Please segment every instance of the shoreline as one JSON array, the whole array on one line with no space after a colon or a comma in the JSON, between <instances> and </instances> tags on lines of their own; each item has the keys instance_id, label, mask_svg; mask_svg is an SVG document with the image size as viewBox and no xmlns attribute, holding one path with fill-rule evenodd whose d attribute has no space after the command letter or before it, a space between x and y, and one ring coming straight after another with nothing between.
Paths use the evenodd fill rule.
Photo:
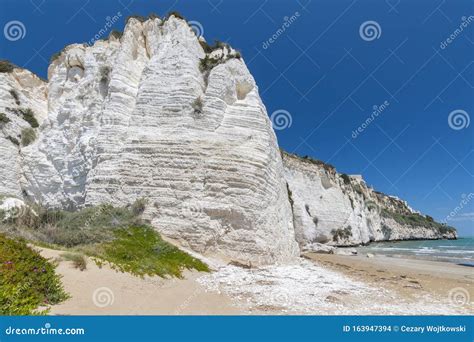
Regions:
<instances>
[{"instance_id":1,"label":"shoreline","mask_svg":"<svg viewBox=\"0 0 474 342\"><path fill-rule=\"evenodd\" d=\"M457 236L453 238L446 237L436 238L416 238L402 239L384 240L380 240L370 241L363 243L348 245L330 245L330 246L338 248L349 248L366 247L371 245L375 243L395 243L399 242L416 241L440 241L444 240L449 241L454 241L464 239L470 237L457 237Z\"/></svg>"},{"instance_id":2,"label":"shoreline","mask_svg":"<svg viewBox=\"0 0 474 342\"><path fill-rule=\"evenodd\" d=\"M377 254L370 258L365 255L347 255L304 253L304 257L320 265L342 273L351 278L369 285L391 290L402 299L408 302L412 302L423 296L430 296L442 302L447 303L471 313L474 313L473 301L474 297L474 272L468 267L448 262L425 260L421 259L393 257Z\"/></svg>"}]
</instances>

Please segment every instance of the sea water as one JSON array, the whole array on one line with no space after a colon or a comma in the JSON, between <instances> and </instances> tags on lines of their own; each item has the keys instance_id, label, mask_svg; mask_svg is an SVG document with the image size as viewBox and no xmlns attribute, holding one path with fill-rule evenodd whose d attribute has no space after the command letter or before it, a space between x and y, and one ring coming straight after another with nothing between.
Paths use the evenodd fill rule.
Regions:
<instances>
[{"instance_id":1,"label":"sea water","mask_svg":"<svg viewBox=\"0 0 474 342\"><path fill-rule=\"evenodd\" d=\"M467 237L454 240L426 240L391 242L377 242L358 248L359 253L370 253L396 257L409 257L428 260L441 261L450 262L474 267L474 237Z\"/></svg>"}]
</instances>

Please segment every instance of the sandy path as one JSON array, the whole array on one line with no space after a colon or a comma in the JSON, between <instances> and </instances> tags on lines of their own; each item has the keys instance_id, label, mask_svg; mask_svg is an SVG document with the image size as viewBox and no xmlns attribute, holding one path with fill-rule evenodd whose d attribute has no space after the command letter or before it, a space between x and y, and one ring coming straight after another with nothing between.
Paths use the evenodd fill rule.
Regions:
<instances>
[{"instance_id":1,"label":"sandy path","mask_svg":"<svg viewBox=\"0 0 474 342\"><path fill-rule=\"evenodd\" d=\"M187 271L184 273L185 279L165 279L158 277L147 277L143 279L126 273L117 272L106 265L100 268L92 261L88 259L87 268L84 272L74 268L71 262L61 260L56 270L61 275L65 290L71 295L70 299L61 304L52 307L51 314L64 315L183 315L213 315L218 314L227 315L242 313L232 303L229 297L216 291L208 291L195 280L203 273ZM57 259L65 252L36 247L43 257Z\"/></svg>"}]
</instances>

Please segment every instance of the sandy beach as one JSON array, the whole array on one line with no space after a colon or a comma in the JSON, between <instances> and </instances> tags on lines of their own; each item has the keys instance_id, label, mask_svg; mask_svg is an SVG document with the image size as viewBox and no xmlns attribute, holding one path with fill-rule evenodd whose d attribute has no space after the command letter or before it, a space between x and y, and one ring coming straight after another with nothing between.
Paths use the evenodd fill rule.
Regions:
<instances>
[{"instance_id":1,"label":"sandy beach","mask_svg":"<svg viewBox=\"0 0 474 342\"><path fill-rule=\"evenodd\" d=\"M393 291L406 301L415 301L422 296L430 296L437 299L441 302L447 300L448 302L455 301L456 305L474 314L474 308L472 302L474 298L474 268L458 265L452 263L404 258L387 257L383 255L376 255L369 259L365 254L353 256L307 253L305 257L322 265L343 273L352 278L373 286L377 286Z\"/></svg>"},{"instance_id":2,"label":"sandy beach","mask_svg":"<svg viewBox=\"0 0 474 342\"><path fill-rule=\"evenodd\" d=\"M65 289L72 297L66 301L51 308L51 315L228 315L251 314L277 315L288 314L318 315L365 314L399 314L403 315L422 314L474 314L471 298L474 298L474 272L472 268L447 263L386 257L379 255L369 258L363 255L354 256L319 254L306 254L295 263L283 265L275 265L249 269L231 265L214 266L212 273L184 272L184 279L165 279L158 277L139 278L130 274L118 272L106 265L100 268L88 258L87 269L82 271L73 267L72 262L61 260L62 251L36 247L44 257L58 260L57 273L61 275Z\"/></svg>"},{"instance_id":3,"label":"sandy beach","mask_svg":"<svg viewBox=\"0 0 474 342\"><path fill-rule=\"evenodd\" d=\"M184 271L184 279L164 279L160 277L150 277L140 278L127 273L118 272L105 265L100 268L89 258L86 270L82 271L73 267L72 262L61 260L62 251L36 247L44 257L58 260L59 264L56 270L61 277L65 290L70 294L71 298L59 305L52 306L50 314L55 315L218 315L224 315L239 314L240 312L232 303L229 297L223 294L206 290L195 280L203 274L195 271Z\"/></svg>"}]
</instances>

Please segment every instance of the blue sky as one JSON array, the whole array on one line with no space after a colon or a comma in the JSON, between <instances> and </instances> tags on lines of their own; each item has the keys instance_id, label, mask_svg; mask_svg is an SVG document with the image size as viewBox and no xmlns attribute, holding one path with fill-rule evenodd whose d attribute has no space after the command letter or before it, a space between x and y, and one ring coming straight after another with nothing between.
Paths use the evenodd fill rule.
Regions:
<instances>
[{"instance_id":1,"label":"blue sky","mask_svg":"<svg viewBox=\"0 0 474 342\"><path fill-rule=\"evenodd\" d=\"M0 35L0 56L45 77L50 56L68 44L89 41L105 24L108 18L120 13L122 17L113 27L122 31L125 18L132 14L146 15L152 12L163 15L172 10L178 10L188 19L199 23L207 40L221 39L240 50L256 80L269 115L289 115L292 125L276 131L280 145L288 151L317 158L333 164L340 172L363 175L367 182L378 190L407 200L411 206L440 220L444 220L453 210L457 213L447 222L457 227L462 235L474 235L474 202L469 195L474 193L474 123L467 125L474 113L474 16L474 2L467 0L446 1L420 0L286 0L221 0L165 1L125 0L115 1L1 0L0 23L2 27L15 20L24 24L25 32L18 40L9 40ZM377 105L377 115L372 114Z\"/></svg>"}]
</instances>

